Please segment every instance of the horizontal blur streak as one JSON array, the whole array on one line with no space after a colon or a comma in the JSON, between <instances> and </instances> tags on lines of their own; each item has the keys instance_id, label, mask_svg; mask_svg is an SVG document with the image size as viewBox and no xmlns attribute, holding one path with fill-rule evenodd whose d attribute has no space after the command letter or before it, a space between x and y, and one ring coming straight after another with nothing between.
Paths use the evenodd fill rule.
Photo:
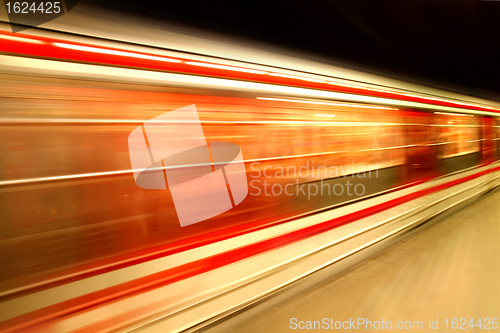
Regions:
<instances>
[{"instance_id":1,"label":"horizontal blur streak","mask_svg":"<svg viewBox=\"0 0 500 333\"><path fill-rule=\"evenodd\" d=\"M97 63L102 65L121 66L180 73L186 73L198 75L221 76L233 79L276 84L305 88L311 88L325 90L329 90L330 96L316 92L318 97L333 97L330 85L336 86L335 91L345 93L357 95L357 101L377 102L375 97L400 100L404 101L438 105L446 107L465 108L478 111L482 114L488 114L492 111L498 113L499 110L492 107L426 96L421 96L390 90L385 90L362 86L358 86L333 82L331 77L318 78L294 75L289 73L268 72L235 66L213 65L208 63L192 62L183 56L179 59L173 59L149 54L102 47L97 47L93 44L78 44L58 39L20 34L25 37L14 36L6 31L0 31L0 35L5 36L6 43L0 44L0 52L19 54L31 57L52 58L62 58L67 61L74 61L88 63ZM23 38L29 40L38 40L41 45L25 48L22 44L22 40L15 38ZM205 70L196 70L192 68L193 63L204 64ZM206 68L222 69L222 73L217 71L210 70ZM91 53L97 53L103 56L92 56ZM141 59L143 61L134 61L133 58ZM60 49L66 49L65 53ZM224 72L228 70L233 73ZM286 78L290 80L277 79ZM353 89L343 89L348 87Z\"/></svg>"},{"instance_id":2,"label":"horizontal blur streak","mask_svg":"<svg viewBox=\"0 0 500 333\"><path fill-rule=\"evenodd\" d=\"M363 108L382 109L397 110L397 108L392 108L380 106L369 105L351 104L347 104L331 102L320 101L306 100L287 99L279 98L275 98L257 97L257 99L264 100L278 101L289 102L302 103L309 104L330 105L349 107L359 108Z\"/></svg>"},{"instance_id":3,"label":"horizontal blur streak","mask_svg":"<svg viewBox=\"0 0 500 333\"><path fill-rule=\"evenodd\" d=\"M225 70L238 71L257 74L269 74L266 72L252 69L236 67L231 66L214 64L197 62L186 62L186 64L197 66L207 67L221 69Z\"/></svg>"},{"instance_id":4,"label":"horizontal blur streak","mask_svg":"<svg viewBox=\"0 0 500 333\"><path fill-rule=\"evenodd\" d=\"M0 39L13 41L25 43L41 44L45 43L43 42L38 40L20 37L5 35L0 34Z\"/></svg>"},{"instance_id":5,"label":"horizontal blur streak","mask_svg":"<svg viewBox=\"0 0 500 333\"><path fill-rule=\"evenodd\" d=\"M268 73L269 75L274 76L289 78L301 80L313 82L326 83L327 81L315 79L302 77L291 75L279 73Z\"/></svg>"},{"instance_id":6,"label":"horizontal blur streak","mask_svg":"<svg viewBox=\"0 0 500 333\"><path fill-rule=\"evenodd\" d=\"M129 57L152 60L170 62L178 63L181 62L180 60L163 57L149 55L137 53L135 52L131 52L112 50L101 48L92 47L77 45L62 43L53 43L54 45L59 47L82 51L97 53L116 55L120 56Z\"/></svg>"}]
</instances>

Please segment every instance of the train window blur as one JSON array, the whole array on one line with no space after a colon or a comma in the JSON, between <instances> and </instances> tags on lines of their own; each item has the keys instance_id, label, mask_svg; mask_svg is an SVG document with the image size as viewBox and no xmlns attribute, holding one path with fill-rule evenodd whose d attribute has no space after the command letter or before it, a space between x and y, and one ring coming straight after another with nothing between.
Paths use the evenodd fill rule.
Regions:
<instances>
[{"instance_id":1,"label":"train window blur","mask_svg":"<svg viewBox=\"0 0 500 333\"><path fill-rule=\"evenodd\" d=\"M496 121L496 133L497 151L497 158L499 158L500 156L500 119L497 118Z\"/></svg>"},{"instance_id":2,"label":"train window blur","mask_svg":"<svg viewBox=\"0 0 500 333\"><path fill-rule=\"evenodd\" d=\"M491 163L496 159L496 155L495 129L494 127L495 123L495 119L490 117L485 117L481 119L482 121L482 141L481 139L482 147L482 162L487 163Z\"/></svg>"},{"instance_id":3,"label":"train window blur","mask_svg":"<svg viewBox=\"0 0 500 333\"><path fill-rule=\"evenodd\" d=\"M438 114L436 118L437 123L439 126L439 136L438 141L443 144L439 158L449 158L478 152L480 148L480 143L479 136L480 132L478 119L476 117L469 115L450 115Z\"/></svg>"},{"instance_id":4,"label":"train window blur","mask_svg":"<svg viewBox=\"0 0 500 333\"><path fill-rule=\"evenodd\" d=\"M438 130L437 137L437 155L439 162L441 172L446 173L453 172L475 166L481 162L481 142L480 137L482 133L480 119L472 115L447 113L436 112L435 117L435 121Z\"/></svg>"},{"instance_id":5,"label":"train window blur","mask_svg":"<svg viewBox=\"0 0 500 333\"><path fill-rule=\"evenodd\" d=\"M439 159L444 160L477 154L480 148L478 119L472 116L436 115L380 105L353 104L331 101L326 102L203 89L156 86L2 74L0 78L1 89L0 176L1 261L0 292L91 267L96 262L158 246L165 246L223 229L247 225L253 227L304 214L380 192L436 172L435 150L440 149ZM169 191L147 190L137 186L132 175L127 143L128 134L138 125L161 114L192 104L196 105L207 141L230 141L241 146L248 177L249 194L241 204L226 213L181 229ZM334 193L336 186L350 183L352 192ZM312 193L300 189L314 183L321 192ZM451 163L440 165L445 172L452 171ZM461 162L460 168L472 162Z\"/></svg>"}]
</instances>

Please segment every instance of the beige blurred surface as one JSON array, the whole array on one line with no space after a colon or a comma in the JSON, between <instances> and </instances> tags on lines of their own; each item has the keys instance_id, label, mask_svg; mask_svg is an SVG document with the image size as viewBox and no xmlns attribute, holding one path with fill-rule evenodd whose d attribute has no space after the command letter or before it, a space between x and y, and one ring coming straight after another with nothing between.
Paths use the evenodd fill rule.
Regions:
<instances>
[{"instance_id":1,"label":"beige blurred surface","mask_svg":"<svg viewBox=\"0 0 500 333\"><path fill-rule=\"evenodd\" d=\"M424 328L417 331L446 331L445 318L449 319L449 331L456 331L451 328L452 318L465 318L468 324L473 317L475 325L479 318L500 318L500 204L499 190L484 196L467 207L409 238L378 256L364 263L330 282L279 305L259 311L258 306L209 329L208 332L270 332L303 331L290 329L290 319L295 317L299 321L320 321L324 318L342 321L351 319L364 318L372 321L391 320L393 327L400 321L422 321ZM477 327L465 326L464 332L494 332L500 329L481 330ZM429 317L433 321L439 318L438 329L428 330ZM361 326L359 331L373 331Z\"/></svg>"}]
</instances>

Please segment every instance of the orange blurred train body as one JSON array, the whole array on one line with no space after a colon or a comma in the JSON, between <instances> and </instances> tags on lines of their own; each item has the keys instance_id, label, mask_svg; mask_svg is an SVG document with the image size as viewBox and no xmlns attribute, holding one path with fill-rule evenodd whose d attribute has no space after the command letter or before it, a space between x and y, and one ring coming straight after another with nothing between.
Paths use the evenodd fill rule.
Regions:
<instances>
[{"instance_id":1,"label":"orange blurred train body","mask_svg":"<svg viewBox=\"0 0 500 333\"><path fill-rule=\"evenodd\" d=\"M500 129L494 106L370 84L346 83L322 73L305 73L181 53L162 55L162 49L118 50L118 42L108 46L91 44L92 38L73 41L63 34L13 34L0 31L0 294L6 307L13 302L26 305L34 295L172 257L173 265L38 304L26 310L12 310L1 318L3 328L14 330L51 324L58 318L78 315L92 306L107 306L106 300L132 296L136 290L148 290L140 279L150 278L152 285L166 286L293 244L435 192L498 171ZM126 139L139 124L169 111L195 104L207 142L228 141L240 146L247 173L249 192L244 202L225 213L181 229L169 190L145 190L135 184ZM72 308L65 303L86 295L94 300L93 305ZM126 291L102 301L95 294L113 286ZM236 278L227 281L228 289L241 285ZM195 289L190 296L193 301L205 294ZM134 289L125 283L135 283L144 289ZM191 255L201 248L206 256ZM176 274L196 272L178 279ZM335 211L336 217L319 217ZM215 295L223 295L227 290L219 290Z\"/></svg>"}]
</instances>

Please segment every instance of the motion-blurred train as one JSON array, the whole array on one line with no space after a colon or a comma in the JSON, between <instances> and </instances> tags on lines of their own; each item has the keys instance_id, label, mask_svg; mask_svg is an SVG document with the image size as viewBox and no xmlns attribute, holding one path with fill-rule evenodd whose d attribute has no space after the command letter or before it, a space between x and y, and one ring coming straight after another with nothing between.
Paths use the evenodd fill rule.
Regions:
<instances>
[{"instance_id":1,"label":"motion-blurred train","mask_svg":"<svg viewBox=\"0 0 500 333\"><path fill-rule=\"evenodd\" d=\"M107 23L96 16L90 21L77 9L41 27L13 34L8 23L0 25L0 330L41 332L176 331L200 329L319 273L339 271L345 262L409 231L431 218L495 188L500 182L500 103L345 69L299 57L194 37L186 33ZM182 227L169 189L145 189L136 184L128 146L129 133L152 118L194 104L206 141L237 143L245 166L248 192L244 200L222 214ZM189 194L193 209L212 190L208 183ZM175 132L187 124L181 119L168 126L172 139L164 144L176 145ZM175 166L188 173L197 165ZM161 163L159 171L170 169Z\"/></svg>"}]
</instances>

